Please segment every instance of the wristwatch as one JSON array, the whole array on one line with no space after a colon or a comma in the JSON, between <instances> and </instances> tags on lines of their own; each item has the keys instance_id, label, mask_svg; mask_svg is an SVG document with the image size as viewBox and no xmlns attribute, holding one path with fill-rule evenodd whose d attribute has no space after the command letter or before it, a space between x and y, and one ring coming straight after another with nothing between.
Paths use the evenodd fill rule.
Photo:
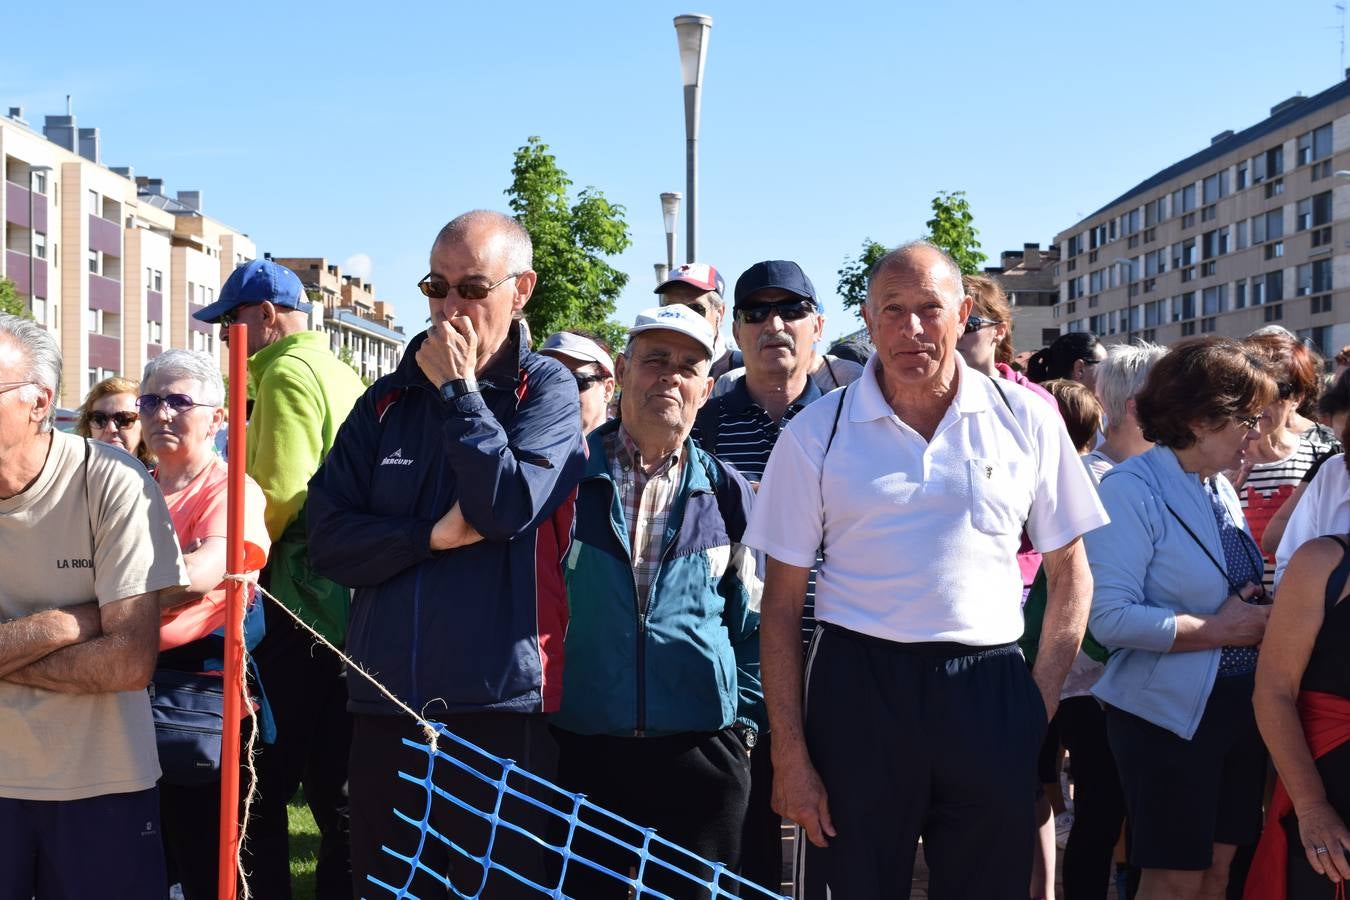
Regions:
<instances>
[{"instance_id":1,"label":"wristwatch","mask_svg":"<svg viewBox=\"0 0 1350 900\"><path fill-rule=\"evenodd\" d=\"M757 742L757 731L753 728L743 723L737 722L731 726L731 730L735 736L742 744L747 751L753 750Z\"/></svg>"},{"instance_id":2,"label":"wristwatch","mask_svg":"<svg viewBox=\"0 0 1350 900\"><path fill-rule=\"evenodd\" d=\"M479 387L475 377L471 375L464 378L450 380L441 385L439 393L443 400L450 402L464 395L479 392Z\"/></svg>"}]
</instances>

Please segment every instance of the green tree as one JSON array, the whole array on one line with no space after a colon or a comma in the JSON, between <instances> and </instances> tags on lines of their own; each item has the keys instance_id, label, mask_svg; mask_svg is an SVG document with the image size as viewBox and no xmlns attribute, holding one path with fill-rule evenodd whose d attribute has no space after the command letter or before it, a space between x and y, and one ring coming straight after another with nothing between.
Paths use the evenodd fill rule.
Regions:
<instances>
[{"instance_id":1,"label":"green tree","mask_svg":"<svg viewBox=\"0 0 1350 900\"><path fill-rule=\"evenodd\" d=\"M354 360L354 352L350 346L344 346L339 349L338 357L340 361L346 364L356 372L364 384L368 386L374 382L370 379L363 375Z\"/></svg>"},{"instance_id":2,"label":"green tree","mask_svg":"<svg viewBox=\"0 0 1350 900\"><path fill-rule=\"evenodd\" d=\"M27 300L18 293L16 285L12 280L5 278L0 278L0 312L11 314L24 318L32 319Z\"/></svg>"},{"instance_id":3,"label":"green tree","mask_svg":"<svg viewBox=\"0 0 1350 900\"><path fill-rule=\"evenodd\" d=\"M578 193L574 202L567 193L572 184L539 136L532 136L515 152L511 186L505 191L515 217L531 235L538 282L524 313L533 336L539 339L562 329L589 329L616 346L622 346L626 331L611 318L621 292L629 278L602 258L620 253L631 244L623 206L610 203L599 190L589 186Z\"/></svg>"},{"instance_id":4,"label":"green tree","mask_svg":"<svg viewBox=\"0 0 1350 900\"><path fill-rule=\"evenodd\" d=\"M964 191L947 192L942 190L932 201L933 217L926 224L929 230L926 239L946 251L958 265L964 274L977 274L987 258L980 250L981 246L977 238L978 232L973 225L973 216Z\"/></svg>"},{"instance_id":5,"label":"green tree","mask_svg":"<svg viewBox=\"0 0 1350 900\"><path fill-rule=\"evenodd\" d=\"M869 237L864 239L861 252L857 258L846 257L843 265L838 271L838 279L836 289L845 309L853 309L856 315L861 316L862 307L866 300L867 290L867 276L873 266L887 252L887 248Z\"/></svg>"}]
</instances>

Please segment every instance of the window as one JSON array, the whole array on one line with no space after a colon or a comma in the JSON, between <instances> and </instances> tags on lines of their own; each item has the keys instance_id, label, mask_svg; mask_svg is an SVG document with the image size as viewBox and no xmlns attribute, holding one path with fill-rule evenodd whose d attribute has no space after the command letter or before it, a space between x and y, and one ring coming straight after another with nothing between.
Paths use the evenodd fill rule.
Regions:
<instances>
[{"instance_id":1,"label":"window","mask_svg":"<svg viewBox=\"0 0 1350 900\"><path fill-rule=\"evenodd\" d=\"M1265 245L1263 259L1268 260L1282 258L1284 254L1284 246L1283 241L1276 241Z\"/></svg>"},{"instance_id":2,"label":"window","mask_svg":"<svg viewBox=\"0 0 1350 900\"><path fill-rule=\"evenodd\" d=\"M1182 321L1191 319L1195 317L1195 292L1187 292L1174 299L1172 313L1172 321Z\"/></svg>"},{"instance_id":3,"label":"window","mask_svg":"<svg viewBox=\"0 0 1350 900\"><path fill-rule=\"evenodd\" d=\"M44 233L38 232L33 232L33 254L37 259L47 259L47 237Z\"/></svg>"},{"instance_id":4,"label":"window","mask_svg":"<svg viewBox=\"0 0 1350 900\"><path fill-rule=\"evenodd\" d=\"M1112 218L1109 222L1109 226L1108 230L1109 234L1109 241L1115 241L1118 237L1118 232L1119 218Z\"/></svg>"},{"instance_id":5,"label":"window","mask_svg":"<svg viewBox=\"0 0 1350 900\"><path fill-rule=\"evenodd\" d=\"M1332 127L1330 123L1315 130L1299 136L1297 140L1297 165L1301 166L1326 157L1331 154L1332 146Z\"/></svg>"},{"instance_id":6,"label":"window","mask_svg":"<svg viewBox=\"0 0 1350 900\"><path fill-rule=\"evenodd\" d=\"M1201 325L1200 329L1202 333L1208 333L1216 331L1217 320L1212 317L1208 318L1202 318L1200 325Z\"/></svg>"},{"instance_id":7,"label":"window","mask_svg":"<svg viewBox=\"0 0 1350 900\"><path fill-rule=\"evenodd\" d=\"M1264 194L1267 199L1284 194L1284 184L1283 179L1276 179L1267 183L1264 190Z\"/></svg>"},{"instance_id":8,"label":"window","mask_svg":"<svg viewBox=\"0 0 1350 900\"><path fill-rule=\"evenodd\" d=\"M1235 250L1241 250L1245 249L1249 246L1248 235L1248 223L1245 219L1236 223L1235 230Z\"/></svg>"},{"instance_id":9,"label":"window","mask_svg":"<svg viewBox=\"0 0 1350 900\"><path fill-rule=\"evenodd\" d=\"M1215 275L1217 271L1217 266L1216 261L1210 260L1201 264L1201 277L1211 277Z\"/></svg>"},{"instance_id":10,"label":"window","mask_svg":"<svg viewBox=\"0 0 1350 900\"><path fill-rule=\"evenodd\" d=\"M87 192L91 211L97 215L101 215L101 204L99 196L95 191L91 190Z\"/></svg>"},{"instance_id":11,"label":"window","mask_svg":"<svg viewBox=\"0 0 1350 900\"><path fill-rule=\"evenodd\" d=\"M88 253L88 259L87 263L89 272L95 274L99 274L99 256L98 251L90 250Z\"/></svg>"},{"instance_id":12,"label":"window","mask_svg":"<svg viewBox=\"0 0 1350 900\"><path fill-rule=\"evenodd\" d=\"M1193 211L1196 206L1196 191L1194 183L1172 192L1172 208L1173 214L1183 214Z\"/></svg>"},{"instance_id":13,"label":"window","mask_svg":"<svg viewBox=\"0 0 1350 900\"><path fill-rule=\"evenodd\" d=\"M1083 251L1083 245L1082 235L1075 235L1069 238L1067 249L1067 256L1072 257L1076 256Z\"/></svg>"},{"instance_id":14,"label":"window","mask_svg":"<svg viewBox=\"0 0 1350 900\"><path fill-rule=\"evenodd\" d=\"M1202 314L1208 316L1213 316L1226 311L1226 285L1219 285L1214 287L1206 288L1202 294Z\"/></svg>"},{"instance_id":15,"label":"window","mask_svg":"<svg viewBox=\"0 0 1350 900\"><path fill-rule=\"evenodd\" d=\"M1283 209L1271 210L1265 214L1265 240L1274 240L1283 237Z\"/></svg>"},{"instance_id":16,"label":"window","mask_svg":"<svg viewBox=\"0 0 1350 900\"><path fill-rule=\"evenodd\" d=\"M1182 228L1187 229L1193 227L1195 224L1196 218L1194 213L1187 213L1182 216Z\"/></svg>"},{"instance_id":17,"label":"window","mask_svg":"<svg viewBox=\"0 0 1350 900\"><path fill-rule=\"evenodd\" d=\"M1201 221L1206 222L1214 220L1217 216L1217 208L1214 204L1201 209Z\"/></svg>"},{"instance_id":18,"label":"window","mask_svg":"<svg viewBox=\"0 0 1350 900\"><path fill-rule=\"evenodd\" d=\"M162 280L163 276L161 270L155 270L153 280L153 289L157 292L162 292Z\"/></svg>"},{"instance_id":19,"label":"window","mask_svg":"<svg viewBox=\"0 0 1350 900\"><path fill-rule=\"evenodd\" d=\"M1181 336L1186 337L1193 336L1196 331L1195 321L1186 321L1181 326Z\"/></svg>"},{"instance_id":20,"label":"window","mask_svg":"<svg viewBox=\"0 0 1350 900\"><path fill-rule=\"evenodd\" d=\"M1296 231L1302 231L1328 224L1331 220L1332 212L1332 194L1330 190L1299 201L1296 206Z\"/></svg>"},{"instance_id":21,"label":"window","mask_svg":"<svg viewBox=\"0 0 1350 900\"><path fill-rule=\"evenodd\" d=\"M1202 237L1202 259L1208 260L1228 253L1228 232L1227 227L1206 232Z\"/></svg>"},{"instance_id":22,"label":"window","mask_svg":"<svg viewBox=\"0 0 1350 900\"><path fill-rule=\"evenodd\" d=\"M1323 293L1331 291L1333 287L1332 274L1332 259L1315 260L1311 265L1312 273L1312 293Z\"/></svg>"},{"instance_id":23,"label":"window","mask_svg":"<svg viewBox=\"0 0 1350 900\"><path fill-rule=\"evenodd\" d=\"M1144 305L1144 323L1145 327L1155 327L1162 323L1164 314L1163 311L1163 305L1167 302L1164 300L1157 300L1149 302Z\"/></svg>"},{"instance_id":24,"label":"window","mask_svg":"<svg viewBox=\"0 0 1350 900\"><path fill-rule=\"evenodd\" d=\"M1332 312L1333 308L1331 295L1316 296L1312 297L1310 301L1310 313L1315 315L1319 314Z\"/></svg>"},{"instance_id":25,"label":"window","mask_svg":"<svg viewBox=\"0 0 1350 900\"><path fill-rule=\"evenodd\" d=\"M1332 230L1330 226L1327 226L1313 230L1311 244L1312 248L1317 248L1323 246L1330 245L1332 241Z\"/></svg>"},{"instance_id":26,"label":"window","mask_svg":"<svg viewBox=\"0 0 1350 900\"><path fill-rule=\"evenodd\" d=\"M1234 309L1240 309L1246 307L1246 297L1247 283L1245 279L1239 279L1234 284Z\"/></svg>"},{"instance_id":27,"label":"window","mask_svg":"<svg viewBox=\"0 0 1350 900\"><path fill-rule=\"evenodd\" d=\"M1097 270L1090 273L1089 278L1089 293L1096 294L1103 290L1103 270Z\"/></svg>"},{"instance_id":28,"label":"window","mask_svg":"<svg viewBox=\"0 0 1350 900\"><path fill-rule=\"evenodd\" d=\"M196 287L195 282L187 281L187 298L189 303L195 303Z\"/></svg>"},{"instance_id":29,"label":"window","mask_svg":"<svg viewBox=\"0 0 1350 900\"><path fill-rule=\"evenodd\" d=\"M1242 190L1247 187L1248 179L1248 164L1244 161L1236 164L1236 190Z\"/></svg>"},{"instance_id":30,"label":"window","mask_svg":"<svg viewBox=\"0 0 1350 900\"><path fill-rule=\"evenodd\" d=\"M1196 247L1196 240L1192 238L1172 246L1173 258L1173 268L1179 268L1193 265L1197 262Z\"/></svg>"},{"instance_id":31,"label":"window","mask_svg":"<svg viewBox=\"0 0 1350 900\"><path fill-rule=\"evenodd\" d=\"M1284 299L1283 290L1283 270L1279 270L1265 274L1265 303L1272 303Z\"/></svg>"},{"instance_id":32,"label":"window","mask_svg":"<svg viewBox=\"0 0 1350 900\"><path fill-rule=\"evenodd\" d=\"M1137 207L1122 215L1122 224L1123 232L1127 235L1131 235L1137 232L1140 226L1139 211Z\"/></svg>"},{"instance_id":33,"label":"window","mask_svg":"<svg viewBox=\"0 0 1350 900\"><path fill-rule=\"evenodd\" d=\"M1264 322L1270 322L1279 321L1283 318L1281 305L1277 304L1271 306L1267 306L1264 311Z\"/></svg>"},{"instance_id":34,"label":"window","mask_svg":"<svg viewBox=\"0 0 1350 900\"><path fill-rule=\"evenodd\" d=\"M1212 204L1228 194L1228 173L1226 169L1204 179L1202 187L1202 202L1206 205Z\"/></svg>"}]
</instances>

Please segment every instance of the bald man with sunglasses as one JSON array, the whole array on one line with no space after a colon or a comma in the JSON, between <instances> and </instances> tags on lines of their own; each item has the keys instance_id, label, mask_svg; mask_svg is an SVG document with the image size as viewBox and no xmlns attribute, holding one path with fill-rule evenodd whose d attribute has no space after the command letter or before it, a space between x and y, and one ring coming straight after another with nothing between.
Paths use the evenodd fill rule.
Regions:
<instances>
[{"instance_id":1,"label":"bald man with sunglasses","mask_svg":"<svg viewBox=\"0 0 1350 900\"><path fill-rule=\"evenodd\" d=\"M562 645L568 607L561 562L571 536L572 499L584 465L577 381L561 362L530 350L519 318L536 285L529 234L505 214L479 210L461 215L442 228L430 252L430 271L418 286L429 301L430 327L412 340L398 368L368 389L339 433L334 449L310 485L310 531L317 570L355 589L347 652L403 702L461 737L545 779L555 775L557 751L544 718L561 703ZM398 775L426 767L426 754L402 741L426 742L420 728L364 679L348 682L354 725L350 774L352 860L354 896L372 896L372 880L404 886L410 869L382 847L419 860L409 890L421 898L448 898L447 878L462 895L506 898L539 896L497 867L544 884L544 859L538 844L506 828L487 834L495 795L478 779L451 766L438 766L436 785L483 816L438 799L428 812L432 826L470 854L491 853L494 868L484 881L482 865L437 841L418 850L419 834L395 814L422 816L428 794ZM516 797L505 797L499 818L542 837L545 823L538 811Z\"/></svg>"}]
</instances>

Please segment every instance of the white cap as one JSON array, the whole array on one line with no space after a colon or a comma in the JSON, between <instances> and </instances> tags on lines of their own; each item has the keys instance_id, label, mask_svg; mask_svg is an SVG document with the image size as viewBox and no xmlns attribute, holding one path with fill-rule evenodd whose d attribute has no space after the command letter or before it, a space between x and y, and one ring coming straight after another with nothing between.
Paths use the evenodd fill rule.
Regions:
<instances>
[{"instance_id":1,"label":"white cap","mask_svg":"<svg viewBox=\"0 0 1350 900\"><path fill-rule=\"evenodd\" d=\"M565 357L584 363L592 362L597 364L610 376L614 376L614 365L611 357L594 341L583 336L564 331L551 334L540 347L539 352L558 357Z\"/></svg>"},{"instance_id":2,"label":"white cap","mask_svg":"<svg viewBox=\"0 0 1350 900\"><path fill-rule=\"evenodd\" d=\"M639 313L633 326L629 331L629 343L638 334L654 330L665 330L685 335L695 340L706 350L710 359L714 356L715 335L711 324L703 317L685 305L675 304L667 306L650 308Z\"/></svg>"}]
</instances>

